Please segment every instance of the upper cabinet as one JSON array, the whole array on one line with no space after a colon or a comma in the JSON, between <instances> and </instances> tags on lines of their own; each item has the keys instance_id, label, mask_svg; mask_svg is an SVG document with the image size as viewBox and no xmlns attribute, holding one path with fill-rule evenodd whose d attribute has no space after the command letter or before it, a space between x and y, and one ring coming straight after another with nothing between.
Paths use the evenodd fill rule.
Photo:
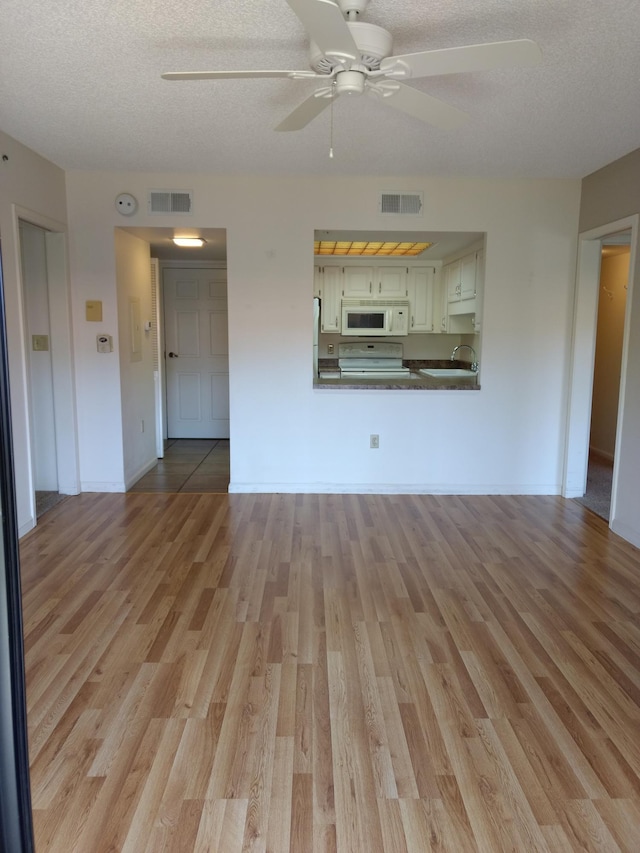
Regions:
<instances>
[{"instance_id":1,"label":"upper cabinet","mask_svg":"<svg viewBox=\"0 0 640 853\"><path fill-rule=\"evenodd\" d=\"M408 294L407 289L408 270L406 266L400 267L391 266L389 267L380 267L376 269L377 289L377 295L382 298L407 298Z\"/></svg>"},{"instance_id":2,"label":"upper cabinet","mask_svg":"<svg viewBox=\"0 0 640 853\"><path fill-rule=\"evenodd\" d=\"M444 266L445 278L447 289L448 302L453 303L473 299L476 294L476 252L464 257Z\"/></svg>"},{"instance_id":3,"label":"upper cabinet","mask_svg":"<svg viewBox=\"0 0 640 853\"><path fill-rule=\"evenodd\" d=\"M449 307L449 314L476 313L476 298L483 279L484 269L484 251L481 249L443 266L443 272Z\"/></svg>"},{"instance_id":4,"label":"upper cabinet","mask_svg":"<svg viewBox=\"0 0 640 853\"><path fill-rule=\"evenodd\" d=\"M443 291L446 297L446 303L443 310L442 330L452 333L475 333L479 331L484 279L484 250L480 249L443 266Z\"/></svg>"},{"instance_id":5,"label":"upper cabinet","mask_svg":"<svg viewBox=\"0 0 640 853\"><path fill-rule=\"evenodd\" d=\"M374 295L374 268L370 266L344 266L343 295L349 298L372 298Z\"/></svg>"},{"instance_id":6,"label":"upper cabinet","mask_svg":"<svg viewBox=\"0 0 640 853\"><path fill-rule=\"evenodd\" d=\"M374 298L378 299L393 298L407 298L407 281L408 271L406 266L399 267L393 266L355 266L344 265L344 282L343 295L347 298Z\"/></svg>"},{"instance_id":7,"label":"upper cabinet","mask_svg":"<svg viewBox=\"0 0 640 853\"><path fill-rule=\"evenodd\" d=\"M341 303L343 284L343 270L342 266L327 264L315 268L314 283L315 294L321 298L321 311L320 330L324 333L341 333Z\"/></svg>"},{"instance_id":8,"label":"upper cabinet","mask_svg":"<svg viewBox=\"0 0 640 853\"><path fill-rule=\"evenodd\" d=\"M411 267L408 272L407 287L407 293L410 305L409 333L429 333L441 330L435 328L434 311L435 287L435 267Z\"/></svg>"},{"instance_id":9,"label":"upper cabinet","mask_svg":"<svg viewBox=\"0 0 640 853\"><path fill-rule=\"evenodd\" d=\"M433 266L421 265L414 260L405 266L396 266L391 263L370 265L347 262L325 264L315 267L314 294L322 298L321 317L321 333L341 333L341 302L343 298L383 301L400 299L409 301L409 333L472 333L479 332L484 273L484 250L479 249L440 267L437 261Z\"/></svg>"}]
</instances>

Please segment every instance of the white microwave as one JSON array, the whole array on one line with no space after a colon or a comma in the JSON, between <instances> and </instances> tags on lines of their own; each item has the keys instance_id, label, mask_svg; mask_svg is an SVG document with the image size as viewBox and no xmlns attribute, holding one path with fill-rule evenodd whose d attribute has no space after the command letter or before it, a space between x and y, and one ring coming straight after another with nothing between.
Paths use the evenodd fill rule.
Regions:
<instances>
[{"instance_id":1,"label":"white microwave","mask_svg":"<svg viewBox=\"0 0 640 853\"><path fill-rule=\"evenodd\" d=\"M342 303L342 316L341 335L346 336L402 336L408 334L409 326L409 302L405 300L388 300L384 302L377 300L354 300L344 299Z\"/></svg>"}]
</instances>

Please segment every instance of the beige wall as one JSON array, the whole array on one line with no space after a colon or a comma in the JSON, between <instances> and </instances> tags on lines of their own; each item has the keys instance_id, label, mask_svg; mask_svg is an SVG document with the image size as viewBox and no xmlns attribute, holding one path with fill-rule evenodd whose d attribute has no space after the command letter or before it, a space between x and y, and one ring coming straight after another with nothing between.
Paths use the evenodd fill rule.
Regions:
<instances>
[{"instance_id":1,"label":"beige wall","mask_svg":"<svg viewBox=\"0 0 640 853\"><path fill-rule=\"evenodd\" d=\"M586 231L607 223L615 221L639 212L640 208L640 148L584 178L582 185L579 228L581 232Z\"/></svg>"}]
</instances>

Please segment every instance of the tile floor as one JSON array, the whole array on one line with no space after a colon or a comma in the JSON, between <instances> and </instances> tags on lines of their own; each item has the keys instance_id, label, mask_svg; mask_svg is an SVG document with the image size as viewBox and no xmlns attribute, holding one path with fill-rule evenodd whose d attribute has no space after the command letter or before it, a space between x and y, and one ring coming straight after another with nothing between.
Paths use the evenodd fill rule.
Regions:
<instances>
[{"instance_id":1,"label":"tile floor","mask_svg":"<svg viewBox=\"0 0 640 853\"><path fill-rule=\"evenodd\" d=\"M160 492L227 493L230 477L229 458L229 439L170 439L166 442L164 458L159 460L157 465L133 485L129 491L136 492Z\"/></svg>"}]
</instances>

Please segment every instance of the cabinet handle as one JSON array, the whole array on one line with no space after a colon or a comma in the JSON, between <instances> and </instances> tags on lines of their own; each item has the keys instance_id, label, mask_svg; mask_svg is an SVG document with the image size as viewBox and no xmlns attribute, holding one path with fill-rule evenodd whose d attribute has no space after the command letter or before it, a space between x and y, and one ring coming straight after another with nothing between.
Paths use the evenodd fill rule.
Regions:
<instances>
[{"instance_id":1,"label":"cabinet handle","mask_svg":"<svg viewBox=\"0 0 640 853\"><path fill-rule=\"evenodd\" d=\"M338 327L338 316L336 316L335 325L337 329Z\"/></svg>"},{"instance_id":2,"label":"cabinet handle","mask_svg":"<svg viewBox=\"0 0 640 853\"><path fill-rule=\"evenodd\" d=\"M411 321L411 326L413 329L414 325L414 318L412 314Z\"/></svg>"},{"instance_id":3,"label":"cabinet handle","mask_svg":"<svg viewBox=\"0 0 640 853\"><path fill-rule=\"evenodd\" d=\"M381 282L379 282L379 293L381 293Z\"/></svg>"},{"instance_id":4,"label":"cabinet handle","mask_svg":"<svg viewBox=\"0 0 640 853\"><path fill-rule=\"evenodd\" d=\"M372 292L372 282L370 282L369 289L370 295Z\"/></svg>"}]
</instances>

